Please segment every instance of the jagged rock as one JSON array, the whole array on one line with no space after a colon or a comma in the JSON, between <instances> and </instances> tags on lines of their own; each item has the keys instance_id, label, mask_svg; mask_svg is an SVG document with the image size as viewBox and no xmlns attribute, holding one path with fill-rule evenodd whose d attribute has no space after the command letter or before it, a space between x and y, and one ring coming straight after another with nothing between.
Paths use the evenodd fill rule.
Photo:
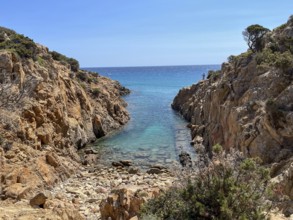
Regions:
<instances>
[{"instance_id":1,"label":"jagged rock","mask_svg":"<svg viewBox=\"0 0 293 220\"><path fill-rule=\"evenodd\" d=\"M275 46L274 52L269 55L289 53L287 60L289 64L286 68L261 60L261 65L257 54L253 54L246 56L238 55L236 60L231 60L227 63L223 63L220 71L214 72L210 72L208 79L188 87L181 89L173 101L172 107L183 115L183 117L189 121L193 140L198 139L198 144L205 146L205 150L210 156L212 153L212 147L217 144L221 144L225 150L230 152L232 147L243 152L245 156L254 157L259 157L264 163L269 164L274 163L273 172L279 180L277 181L287 195L292 199L292 177L289 177L291 160L293 153L292 147L293 133L293 82L292 74L293 70L292 59L292 50L286 42L292 37L293 29L293 23L291 18L289 21L280 28L275 29L264 37L264 52L269 52ZM273 58L277 62L278 58ZM265 69L263 65L267 65Z\"/></svg>"},{"instance_id":2,"label":"jagged rock","mask_svg":"<svg viewBox=\"0 0 293 220\"><path fill-rule=\"evenodd\" d=\"M123 167L124 165L122 163L118 162L112 162L112 166L117 167Z\"/></svg>"},{"instance_id":3,"label":"jagged rock","mask_svg":"<svg viewBox=\"0 0 293 220\"><path fill-rule=\"evenodd\" d=\"M98 152L90 148L89 149L85 149L84 152L86 154L98 154Z\"/></svg>"},{"instance_id":4,"label":"jagged rock","mask_svg":"<svg viewBox=\"0 0 293 220\"><path fill-rule=\"evenodd\" d=\"M120 160L119 162L125 166L132 166L133 162L129 160Z\"/></svg>"},{"instance_id":5,"label":"jagged rock","mask_svg":"<svg viewBox=\"0 0 293 220\"><path fill-rule=\"evenodd\" d=\"M60 163L59 163L57 155L51 152L47 154L46 157L46 162L50 165L54 167L56 167L60 165Z\"/></svg>"},{"instance_id":6,"label":"jagged rock","mask_svg":"<svg viewBox=\"0 0 293 220\"><path fill-rule=\"evenodd\" d=\"M11 185L4 189L4 193L6 198L18 199L22 199L26 197L31 189L31 187L24 185L20 183L16 183L12 185Z\"/></svg>"},{"instance_id":7,"label":"jagged rock","mask_svg":"<svg viewBox=\"0 0 293 220\"><path fill-rule=\"evenodd\" d=\"M158 168L151 168L146 172L149 174L159 174L164 172L160 169Z\"/></svg>"},{"instance_id":8,"label":"jagged rock","mask_svg":"<svg viewBox=\"0 0 293 220\"><path fill-rule=\"evenodd\" d=\"M144 201L144 199L137 196L136 194L129 190L125 189L121 189L117 190L114 190L112 194L108 196L109 197L100 204L101 219L103 220L107 220L110 218L113 220L128 220L133 217L137 215L141 206Z\"/></svg>"},{"instance_id":9,"label":"jagged rock","mask_svg":"<svg viewBox=\"0 0 293 220\"><path fill-rule=\"evenodd\" d=\"M128 173L131 174L135 174L139 173L140 169L139 171L139 168L135 167L131 167L128 169Z\"/></svg>"},{"instance_id":10,"label":"jagged rock","mask_svg":"<svg viewBox=\"0 0 293 220\"><path fill-rule=\"evenodd\" d=\"M166 167L160 164L154 164L156 165L152 165L151 168L152 168L161 169L159 170L168 169Z\"/></svg>"},{"instance_id":11,"label":"jagged rock","mask_svg":"<svg viewBox=\"0 0 293 220\"><path fill-rule=\"evenodd\" d=\"M185 167L192 167L192 162L191 157L187 152L183 151L182 151L179 156L179 160L182 166Z\"/></svg>"},{"instance_id":12,"label":"jagged rock","mask_svg":"<svg viewBox=\"0 0 293 220\"><path fill-rule=\"evenodd\" d=\"M52 55L46 47L34 44L36 56L40 58L36 61L24 57L20 59L10 50L1 49L0 56L0 133L5 134L6 142L10 144L9 150L0 153L4 160L0 160L1 172L1 182L5 183L7 191L7 196L15 198L21 195L27 196L32 192L51 187L58 182L63 181L79 169L81 160L76 150L82 148L88 143L124 125L129 119L129 115L126 110L126 104L119 93L127 94L127 90L117 82L96 74L77 69L73 75L70 65L53 59ZM22 184L26 185L29 192L21 193L19 187L15 193L9 188L18 182L17 178L22 179ZM85 163L93 163L96 159L95 150L88 155ZM94 88L99 90L99 96L94 96L92 92ZM25 171L22 175L18 172ZM10 173L14 174L12 179ZM6 30L1 28L1 32Z\"/></svg>"},{"instance_id":13,"label":"jagged rock","mask_svg":"<svg viewBox=\"0 0 293 220\"><path fill-rule=\"evenodd\" d=\"M96 154L88 154L84 156L84 162L83 160L84 165L90 165L95 164L97 163L98 155Z\"/></svg>"},{"instance_id":14,"label":"jagged rock","mask_svg":"<svg viewBox=\"0 0 293 220\"><path fill-rule=\"evenodd\" d=\"M94 119L93 117L93 130L96 137L99 138L105 136L106 133L103 127L100 117L98 115L95 115Z\"/></svg>"},{"instance_id":15,"label":"jagged rock","mask_svg":"<svg viewBox=\"0 0 293 220\"><path fill-rule=\"evenodd\" d=\"M6 70L4 71L9 74L9 73L11 74L12 73L13 65L12 57L11 53L7 53L6 51L1 51L0 54L0 69ZM3 77L2 75L1 80L4 79L4 75Z\"/></svg>"}]
</instances>

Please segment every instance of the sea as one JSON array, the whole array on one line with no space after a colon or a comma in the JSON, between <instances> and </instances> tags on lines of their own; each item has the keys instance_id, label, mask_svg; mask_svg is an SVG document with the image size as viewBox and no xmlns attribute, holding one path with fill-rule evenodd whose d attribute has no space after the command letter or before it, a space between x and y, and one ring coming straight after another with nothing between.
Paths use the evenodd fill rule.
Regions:
<instances>
[{"instance_id":1,"label":"sea","mask_svg":"<svg viewBox=\"0 0 293 220\"><path fill-rule=\"evenodd\" d=\"M220 65L195 65L193 66L170 66L148 67L120 67L98 68L84 68L87 70L99 73L100 75L105 76L118 81L124 86L130 89L131 93L123 97L128 104L127 108L131 118L129 122L119 130L112 133L100 139L94 144L94 148L99 152L99 163L104 164L110 164L114 161L125 160L130 160L142 168L147 167L151 164L158 164L171 165L178 162L178 156L181 151L187 151L194 159L195 155L194 150L190 144L191 138L190 131L187 127L187 122L176 112L171 108L171 104L174 98L181 88L190 86L203 79L203 75L207 76L208 70L216 70L220 69Z\"/></svg>"}]
</instances>

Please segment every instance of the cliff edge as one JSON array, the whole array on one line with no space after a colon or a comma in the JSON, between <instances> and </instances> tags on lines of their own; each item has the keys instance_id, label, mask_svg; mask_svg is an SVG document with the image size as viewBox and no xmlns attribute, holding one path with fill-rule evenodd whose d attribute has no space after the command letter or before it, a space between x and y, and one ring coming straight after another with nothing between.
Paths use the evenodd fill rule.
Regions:
<instances>
[{"instance_id":1,"label":"cliff edge","mask_svg":"<svg viewBox=\"0 0 293 220\"><path fill-rule=\"evenodd\" d=\"M11 30L0 27L0 168L0 194L2 199L12 198L19 199L28 197L37 189L49 189L55 184L67 178L77 170L80 165L81 160L76 151L82 148L88 143L124 125L130 118L125 108L126 104L120 96L130 92L117 82L93 73L81 70L77 61L55 52L51 52L45 47L35 43L30 39Z\"/></svg>"},{"instance_id":2,"label":"cliff edge","mask_svg":"<svg viewBox=\"0 0 293 220\"><path fill-rule=\"evenodd\" d=\"M265 34L261 42L263 46L258 52L250 50L238 56L232 56L228 58L228 63L223 63L220 71L210 71L207 79L189 87L181 89L173 101L172 107L183 115L185 119L189 121L194 144L203 144L210 155L213 144L220 144L228 151L233 148L241 151L249 157L260 157L264 163L272 165L272 177L278 178L278 182L282 182L282 192L293 198L293 108L293 17L291 16L287 23Z\"/></svg>"}]
</instances>

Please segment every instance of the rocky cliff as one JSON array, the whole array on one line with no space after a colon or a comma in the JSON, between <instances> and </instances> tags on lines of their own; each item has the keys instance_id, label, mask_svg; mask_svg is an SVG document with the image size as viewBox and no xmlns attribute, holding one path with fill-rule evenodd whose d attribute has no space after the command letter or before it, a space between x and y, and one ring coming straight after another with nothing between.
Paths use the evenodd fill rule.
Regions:
<instances>
[{"instance_id":1,"label":"rocky cliff","mask_svg":"<svg viewBox=\"0 0 293 220\"><path fill-rule=\"evenodd\" d=\"M77 170L81 161L77 151L88 143L95 140L120 127L129 120L129 116L125 108L126 104L120 96L130 92L117 82L93 73L87 72L79 69L77 61L55 52L50 52L46 47L36 44L30 39L5 28L0 28L0 168L0 194L2 198L13 198L18 199L26 197L36 189L50 188L56 183L66 179Z\"/></svg>"},{"instance_id":2,"label":"rocky cliff","mask_svg":"<svg viewBox=\"0 0 293 220\"><path fill-rule=\"evenodd\" d=\"M286 23L266 34L262 40L264 45L262 51L256 52L248 51L238 56L229 56L228 63L223 63L220 71L210 71L207 79L189 87L181 89L173 102L172 107L179 112L189 121L194 144L203 144L210 154L212 146L219 143L228 151L232 148L236 148L248 156L261 158L264 163L273 164L272 174L273 178L285 170L285 174L280 177L284 184L283 190L293 199L293 144L293 30L293 16Z\"/></svg>"}]
</instances>

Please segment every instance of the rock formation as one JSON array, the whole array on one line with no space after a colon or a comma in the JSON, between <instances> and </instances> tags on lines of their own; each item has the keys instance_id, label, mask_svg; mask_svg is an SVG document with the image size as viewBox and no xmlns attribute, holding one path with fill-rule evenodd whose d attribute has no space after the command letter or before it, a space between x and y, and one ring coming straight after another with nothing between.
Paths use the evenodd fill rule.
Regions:
<instances>
[{"instance_id":1,"label":"rock formation","mask_svg":"<svg viewBox=\"0 0 293 220\"><path fill-rule=\"evenodd\" d=\"M281 178L284 184L283 191L293 199L293 177L292 173L293 139L293 16L287 23L268 33L263 39L264 49L256 53L249 51L238 56L229 56L228 63L223 63L220 71L210 71L207 79L189 87L181 89L173 102L172 107L181 113L184 118L190 122L193 143L202 142L209 154L213 145L220 144L228 151L232 148L236 148L248 156L261 158L264 163L273 164L272 176L274 177L282 173Z\"/></svg>"},{"instance_id":2,"label":"rock formation","mask_svg":"<svg viewBox=\"0 0 293 220\"><path fill-rule=\"evenodd\" d=\"M78 62L55 52L50 52L46 47L36 44L31 40L8 29L2 28L0 30L3 36L0 40L0 167L0 194L2 199L10 198L19 199L27 197L36 189L50 188L58 182L66 179L77 170L81 162L77 150L83 148L86 144L95 140L122 126L129 120L129 116L125 108L126 104L120 96L130 92L117 82L93 73L78 69Z\"/></svg>"}]
</instances>

